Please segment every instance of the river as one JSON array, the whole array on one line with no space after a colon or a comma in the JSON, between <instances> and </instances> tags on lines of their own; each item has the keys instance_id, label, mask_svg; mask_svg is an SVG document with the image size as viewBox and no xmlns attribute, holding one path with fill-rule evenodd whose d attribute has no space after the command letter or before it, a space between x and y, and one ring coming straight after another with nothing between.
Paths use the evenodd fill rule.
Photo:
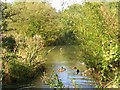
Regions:
<instances>
[{"instance_id":1,"label":"river","mask_svg":"<svg viewBox=\"0 0 120 90\"><path fill-rule=\"evenodd\" d=\"M57 46L55 47L48 47L44 50L49 51L45 54L46 60L46 65L45 63L46 68L46 72L50 74L54 70L56 74L58 74L59 79L61 80L65 87L66 88L74 88L73 81L74 79L74 82L78 89L79 88L95 88L97 84L96 83L95 81L91 76L83 75L83 73L86 69L86 66L85 65L80 58L81 53L79 49L78 50L78 46ZM40 75L37 76L39 77L37 77L33 80L32 80L29 82L24 83L24 85L22 84L10 85L6 86L9 88L12 87L13 89L13 87L17 89L18 90L29 88L49 88L49 85L47 85L44 83L43 83ZM66 70L63 72L58 72L58 69L62 68L60 67L64 67ZM77 67L80 71L77 75L76 71L71 67Z\"/></svg>"}]
</instances>

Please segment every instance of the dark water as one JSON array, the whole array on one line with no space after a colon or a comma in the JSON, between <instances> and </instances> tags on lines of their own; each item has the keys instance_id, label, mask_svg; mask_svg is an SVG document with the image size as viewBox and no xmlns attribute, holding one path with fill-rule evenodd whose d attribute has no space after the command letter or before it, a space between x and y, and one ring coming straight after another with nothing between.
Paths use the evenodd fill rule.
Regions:
<instances>
[{"instance_id":1,"label":"dark water","mask_svg":"<svg viewBox=\"0 0 120 90\"><path fill-rule=\"evenodd\" d=\"M82 74L86 69L86 67L79 57L81 52L80 51L77 46L60 46L58 47L50 47L46 48L46 52L47 50L48 52L45 57L47 58L46 65L47 69L46 72L50 74L54 69L55 73L57 73L59 78L62 82L64 84L65 88L74 88L74 85L75 84L77 88L95 88L96 86L96 82L90 77L92 76L87 76ZM38 76L37 78L29 82L24 83L24 85L21 84L15 85L10 86L12 85L9 86L14 87L17 86L15 87L19 90L21 89L32 88L49 88L49 85L47 85L43 83L42 84L41 76ZM76 72L76 70L73 70L72 67L76 67L79 68L80 71L78 75ZM58 72L59 67L60 68L63 67L67 69L63 72ZM74 84L72 83L74 82Z\"/></svg>"}]
</instances>

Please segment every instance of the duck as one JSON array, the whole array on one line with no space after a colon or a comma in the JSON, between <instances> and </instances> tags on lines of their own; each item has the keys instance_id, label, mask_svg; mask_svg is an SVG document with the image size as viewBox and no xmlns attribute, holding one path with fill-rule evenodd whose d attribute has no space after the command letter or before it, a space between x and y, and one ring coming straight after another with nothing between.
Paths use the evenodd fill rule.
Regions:
<instances>
[{"instance_id":1,"label":"duck","mask_svg":"<svg viewBox=\"0 0 120 90\"><path fill-rule=\"evenodd\" d=\"M61 67L62 68L58 69L58 72L64 72L66 69L67 68Z\"/></svg>"},{"instance_id":2,"label":"duck","mask_svg":"<svg viewBox=\"0 0 120 90\"><path fill-rule=\"evenodd\" d=\"M76 71L78 75L80 71L79 70L78 68Z\"/></svg>"},{"instance_id":3,"label":"duck","mask_svg":"<svg viewBox=\"0 0 120 90\"><path fill-rule=\"evenodd\" d=\"M76 70L77 68L78 67L73 66L75 67L73 67L71 68Z\"/></svg>"},{"instance_id":4,"label":"duck","mask_svg":"<svg viewBox=\"0 0 120 90\"><path fill-rule=\"evenodd\" d=\"M79 70L75 65L74 67L71 68L77 71L76 72L78 75L80 71Z\"/></svg>"}]
</instances>

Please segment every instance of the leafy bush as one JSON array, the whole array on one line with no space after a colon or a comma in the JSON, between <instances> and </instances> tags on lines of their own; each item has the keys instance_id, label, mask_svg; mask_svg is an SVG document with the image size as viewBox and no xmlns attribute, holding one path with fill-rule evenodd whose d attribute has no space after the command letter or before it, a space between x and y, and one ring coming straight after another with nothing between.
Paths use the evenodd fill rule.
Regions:
<instances>
[{"instance_id":1,"label":"leafy bush","mask_svg":"<svg viewBox=\"0 0 120 90\"><path fill-rule=\"evenodd\" d=\"M20 62L14 61L12 60L9 64L9 73L12 81L16 82L21 81L26 81L30 76L31 71L32 73L32 67L26 64Z\"/></svg>"},{"instance_id":2,"label":"leafy bush","mask_svg":"<svg viewBox=\"0 0 120 90\"><path fill-rule=\"evenodd\" d=\"M2 38L2 47L8 50L9 51L14 51L15 45L16 47L16 42L13 36L6 37L6 36Z\"/></svg>"}]
</instances>

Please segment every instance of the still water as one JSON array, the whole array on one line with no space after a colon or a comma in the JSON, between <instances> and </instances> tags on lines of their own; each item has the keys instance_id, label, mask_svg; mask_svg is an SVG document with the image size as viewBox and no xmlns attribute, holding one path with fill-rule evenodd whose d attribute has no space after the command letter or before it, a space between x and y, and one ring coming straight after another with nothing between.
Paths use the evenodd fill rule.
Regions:
<instances>
[{"instance_id":1,"label":"still water","mask_svg":"<svg viewBox=\"0 0 120 90\"><path fill-rule=\"evenodd\" d=\"M86 67L84 63L82 61L80 57L81 53L79 49L78 50L78 46L57 46L53 47L48 47L44 50L48 52L45 54L46 60L46 65L45 65L47 69L46 70L47 73L51 74L53 70L54 70L56 74L58 74L59 79L61 80L65 87L66 88L74 88L74 86L72 82L74 81L76 86L78 87L76 88L94 88L96 87L96 83L92 77L91 76L83 75L83 73L86 69ZM17 85L12 85L12 86L10 85L9 87L16 87L17 89L18 90L29 88L49 88L49 85L46 85L46 84L42 82L41 77L39 74L38 77L33 80L32 80L29 82L24 83L24 85L19 84ZM58 69L62 68L60 67L64 67L66 70L63 72L58 72ZM77 67L80 71L77 75L76 70L73 69L73 67Z\"/></svg>"}]
</instances>

